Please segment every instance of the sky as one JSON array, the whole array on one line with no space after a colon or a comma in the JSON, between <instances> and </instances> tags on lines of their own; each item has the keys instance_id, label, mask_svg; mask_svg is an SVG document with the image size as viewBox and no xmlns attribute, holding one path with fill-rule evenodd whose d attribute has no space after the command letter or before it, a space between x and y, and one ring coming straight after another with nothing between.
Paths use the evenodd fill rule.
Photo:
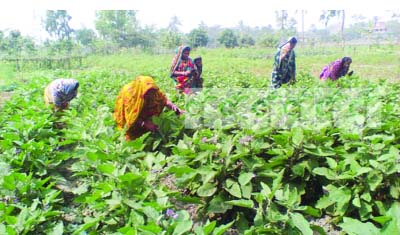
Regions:
<instances>
[{"instance_id":1,"label":"sky","mask_svg":"<svg viewBox=\"0 0 400 235\"><path fill-rule=\"evenodd\" d=\"M141 26L152 25L158 28L166 28L172 16L177 16L181 23L180 29L186 33L203 22L208 26L220 25L222 27L234 27L242 20L245 25L252 26L276 26L275 19L275 10L289 10L289 16L295 16L297 21L301 22L300 14L294 15L295 10L306 9L305 24L306 29L312 24L322 27L319 17L322 10L346 10L347 22L351 24L353 15L363 15L370 18L377 15L382 21L388 18L389 10L400 12L400 4L393 0L381 0L377 1L357 0L281 0L277 1L263 0L203 0L199 1L165 0L10 0L0 8L0 30L13 29L18 29L25 35L30 35L40 40L47 36L41 23L42 19L45 15L46 10L66 10L73 17L69 25L75 29L85 27L94 28L95 10L136 10L138 19ZM331 22L335 24L335 19Z\"/></svg>"}]
</instances>

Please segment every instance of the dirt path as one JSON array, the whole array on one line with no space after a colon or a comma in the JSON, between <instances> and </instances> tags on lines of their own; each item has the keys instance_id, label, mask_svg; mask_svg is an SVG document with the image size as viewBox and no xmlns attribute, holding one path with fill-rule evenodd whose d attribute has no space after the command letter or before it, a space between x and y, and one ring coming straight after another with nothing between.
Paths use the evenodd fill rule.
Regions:
<instances>
[{"instance_id":1,"label":"dirt path","mask_svg":"<svg viewBox=\"0 0 400 235\"><path fill-rule=\"evenodd\" d=\"M4 102L10 99L12 95L12 92L0 92L0 107L2 106Z\"/></svg>"}]
</instances>

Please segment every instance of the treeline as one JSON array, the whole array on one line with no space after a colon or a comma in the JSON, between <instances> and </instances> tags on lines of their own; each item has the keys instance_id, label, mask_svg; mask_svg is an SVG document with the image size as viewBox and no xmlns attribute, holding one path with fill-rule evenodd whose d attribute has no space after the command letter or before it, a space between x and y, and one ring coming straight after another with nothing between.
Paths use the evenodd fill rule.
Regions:
<instances>
[{"instance_id":1,"label":"treeline","mask_svg":"<svg viewBox=\"0 0 400 235\"><path fill-rule=\"evenodd\" d=\"M322 11L320 21L325 23L325 29L319 29L314 25L308 31L297 32L297 24L304 25L304 22L298 22L284 10L276 12L276 28L271 25L263 27L248 27L241 20L235 28L225 28L218 26L208 26L202 23L188 33L183 33L180 29L181 24L178 17L172 17L167 27L159 29L153 26L142 26L137 19L136 12L132 10L116 10L96 11L95 29L86 28L76 29L71 28L69 23L72 18L66 10L49 10L42 21L42 25L50 37L43 42L39 43L29 36L23 36L18 30L0 31L0 52L1 58L13 59L30 57L36 59L43 57L49 57L83 55L96 53L107 54L113 53L124 48L137 48L152 51L169 50L185 43L195 47L228 47L226 48L255 46L266 47L275 47L283 40L289 36L296 35L302 42L312 45L329 42L343 43L348 41L357 40L368 43L378 43L383 40L397 43L399 41L400 27L398 16L394 15L391 21L386 22L384 32L375 32L375 27L378 19L367 20L359 16L359 21L348 28L344 28L345 11ZM342 19L342 26L339 30L328 24L330 19L335 17ZM302 16L308 12L301 11Z\"/></svg>"}]
</instances>

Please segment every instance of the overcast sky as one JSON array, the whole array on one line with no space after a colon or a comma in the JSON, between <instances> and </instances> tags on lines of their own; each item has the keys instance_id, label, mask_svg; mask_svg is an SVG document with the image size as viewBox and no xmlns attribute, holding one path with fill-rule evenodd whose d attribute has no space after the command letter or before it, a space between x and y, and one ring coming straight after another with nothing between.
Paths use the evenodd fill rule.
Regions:
<instances>
[{"instance_id":1,"label":"overcast sky","mask_svg":"<svg viewBox=\"0 0 400 235\"><path fill-rule=\"evenodd\" d=\"M398 1L388 0L371 1L363 0L283 0L276 1L264 0L200 0L196 1L168 0L47 0L10 0L0 8L0 30L11 29L18 29L24 34L33 35L39 39L45 35L41 22L46 10L67 10L72 17L70 24L73 29L84 27L94 28L94 10L136 10L138 19L142 25L153 25L159 28L166 27L173 16L177 16L181 22L181 30L186 33L195 28L202 22L209 26L218 25L225 27L235 27L241 19L247 26L264 26L271 25L275 28L275 10L288 10L291 17L296 17L300 25L300 14L294 15L295 10L306 9L305 24L306 29L312 24L320 26L319 17L322 10L335 9L346 9L347 21L351 22L353 15L363 15L370 18L377 16L384 20L388 17L390 9L399 11L400 5Z\"/></svg>"}]
</instances>

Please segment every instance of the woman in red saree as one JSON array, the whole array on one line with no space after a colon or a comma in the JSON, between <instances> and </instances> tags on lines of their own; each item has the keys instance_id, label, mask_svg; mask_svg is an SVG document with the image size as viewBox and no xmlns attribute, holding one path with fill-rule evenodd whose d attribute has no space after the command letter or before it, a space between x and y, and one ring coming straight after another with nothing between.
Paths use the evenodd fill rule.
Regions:
<instances>
[{"instance_id":1,"label":"woman in red saree","mask_svg":"<svg viewBox=\"0 0 400 235\"><path fill-rule=\"evenodd\" d=\"M195 73L195 66L192 60L189 56L191 50L189 46L184 45L177 48L177 52L172 61L170 69L170 77L174 80L176 89L181 92L187 93L191 93L192 84Z\"/></svg>"}]
</instances>

